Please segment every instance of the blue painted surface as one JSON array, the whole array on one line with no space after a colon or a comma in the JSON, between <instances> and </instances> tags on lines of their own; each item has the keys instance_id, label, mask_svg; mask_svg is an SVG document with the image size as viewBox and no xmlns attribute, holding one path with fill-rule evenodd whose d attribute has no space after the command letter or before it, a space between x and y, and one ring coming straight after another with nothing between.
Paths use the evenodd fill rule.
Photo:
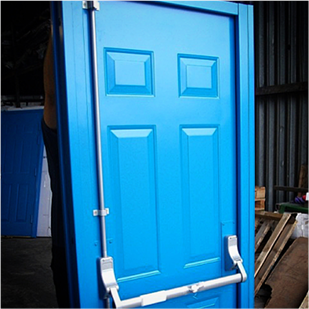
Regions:
<instances>
[{"instance_id":1,"label":"blue painted surface","mask_svg":"<svg viewBox=\"0 0 309 309\"><path fill-rule=\"evenodd\" d=\"M153 56L152 52L117 49L105 49L105 59L106 65L105 69L106 81L106 93L109 95L153 95L153 84L154 80L153 73Z\"/></svg>"},{"instance_id":2,"label":"blue painted surface","mask_svg":"<svg viewBox=\"0 0 309 309\"><path fill-rule=\"evenodd\" d=\"M255 202L255 195L254 191L255 185L255 114L255 83L254 78L255 74L254 69L255 68L254 61L254 17L253 6L247 6L248 14L248 67L249 75L248 73L249 95L249 125L248 123L249 131L249 177L249 200L248 204L250 205L249 211L248 234L249 238L248 255L248 273L251 274L248 283L248 297L242 296L243 301L241 306L252 308L254 307L254 282L255 262L255 256L254 252L255 242L255 232L253 228L255 221L255 212L254 208Z\"/></svg>"},{"instance_id":3,"label":"blue painted surface","mask_svg":"<svg viewBox=\"0 0 309 309\"><path fill-rule=\"evenodd\" d=\"M97 269L97 259L100 255L99 241L100 243L99 222L92 215L92 211L98 207L95 162L94 132L91 89L92 85L90 67L89 29L87 11L83 10L80 2L56 2L51 3L52 13L55 71L57 103L58 136L63 198L65 205L64 211L66 239L66 250L71 304L71 308L85 307L100 308L103 304L99 296ZM86 270L82 270L80 265L88 265Z\"/></svg>"},{"instance_id":4,"label":"blue painted surface","mask_svg":"<svg viewBox=\"0 0 309 309\"><path fill-rule=\"evenodd\" d=\"M254 224L254 202L253 191L255 178L254 173L254 86L253 88L254 80L253 32L253 13L252 6L239 5L238 28L238 62L237 79L239 83L238 91L237 95L239 108L237 112L238 121L237 126L238 138L239 142L237 151L238 155L238 202L241 206L238 215L238 234L241 240L240 252L244 260L244 265L250 275L245 283L240 285L238 291L238 306L244 308L254 307Z\"/></svg>"},{"instance_id":5,"label":"blue painted surface","mask_svg":"<svg viewBox=\"0 0 309 309\"><path fill-rule=\"evenodd\" d=\"M236 222L236 165L235 74L234 23L233 18L213 15L205 12L193 12L185 9L137 3L111 3L101 3L101 9L96 14L98 65L100 88L102 139L105 202L111 210L107 219L108 252L114 259L116 277L120 287L121 299L219 277L230 274L223 269L222 242L222 222ZM139 76L147 76L146 65L140 70L131 70L130 74L116 70L112 71L104 54L105 49L116 49L120 51L117 60L123 62L129 61L136 66L138 59L129 60L125 51L134 49L136 55L151 54L153 59L153 73L154 97L144 97L142 93L128 94L125 88L116 94L112 96L104 86L110 79L121 80L117 75L126 74L126 85L140 87ZM213 298L214 291L221 307L236 307L236 285L227 288L184 297L158 304L153 307L184 307ZM227 188L223 197L218 193L221 187ZM236 234L235 225L230 228L229 233ZM197 34L196 29L205 29Z\"/></svg>"},{"instance_id":6,"label":"blue painted surface","mask_svg":"<svg viewBox=\"0 0 309 309\"><path fill-rule=\"evenodd\" d=\"M238 13L238 6L233 3L225 1L219 1L221 2L215 1L164 1L164 2L173 6L183 6L187 8L199 9L208 12L216 14L218 13L221 14L226 14L231 16L236 15L237 17Z\"/></svg>"},{"instance_id":7,"label":"blue painted surface","mask_svg":"<svg viewBox=\"0 0 309 309\"><path fill-rule=\"evenodd\" d=\"M253 307L253 296L250 292L253 280L252 231L253 202L250 195L242 192L252 186L253 170L252 104L246 101L247 92L236 101L236 89L240 95L247 85L249 79L248 62L243 62L238 71L235 60L250 57L244 47L248 45L247 14L237 17L239 4L198 2L198 6L202 11L187 10L185 1L179 6L146 3L116 2L103 2L96 15L97 21L98 66L99 76L105 204L111 211L107 218L108 252L114 259L116 276L119 282L121 298L125 298L231 274L224 270L224 235L239 233L241 253L249 270L249 282L240 285L237 300L236 285L184 297L161 304L153 307ZM78 293L80 307L101 307L99 279L96 262L100 255L99 220L91 215L98 203L95 164L89 45L87 12L82 10L79 2L62 2L63 32L63 63L59 70L58 82L66 91L58 89L62 102L60 117L63 139L61 145L70 157L70 166L62 169L70 174L72 211L67 213L68 227L68 245L77 264L70 270L77 273L78 279L71 283L73 298ZM218 11L230 15L213 15L217 6ZM72 237L75 241L74 248L70 243ZM195 4L187 2L189 8Z\"/></svg>"},{"instance_id":8,"label":"blue painted surface","mask_svg":"<svg viewBox=\"0 0 309 309\"><path fill-rule=\"evenodd\" d=\"M179 81L179 96L200 97L210 98L211 97L218 97L218 58L214 57L204 56L178 55Z\"/></svg>"},{"instance_id":9,"label":"blue painted surface","mask_svg":"<svg viewBox=\"0 0 309 309\"><path fill-rule=\"evenodd\" d=\"M36 237L40 188L43 154L43 142L41 130L41 122L43 110L11 111L1 112L1 147L2 151L1 160L2 171L1 192L1 235L26 236Z\"/></svg>"}]
</instances>

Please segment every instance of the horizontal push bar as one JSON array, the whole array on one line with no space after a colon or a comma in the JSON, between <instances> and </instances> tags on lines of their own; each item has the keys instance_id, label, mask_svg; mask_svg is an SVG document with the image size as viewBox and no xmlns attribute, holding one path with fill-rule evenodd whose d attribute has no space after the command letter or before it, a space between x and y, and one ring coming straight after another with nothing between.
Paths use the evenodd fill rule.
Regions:
<instances>
[{"instance_id":1,"label":"horizontal push bar","mask_svg":"<svg viewBox=\"0 0 309 309\"><path fill-rule=\"evenodd\" d=\"M239 254L237 246L237 237L235 235L226 237L226 270L238 269L239 273L231 275L183 286L167 290L163 290L124 300L121 300L118 291L119 287L115 278L113 266L113 260L111 257L101 258L101 273L103 282L106 292L106 297L112 297L116 308L130 308L147 306L162 302L175 298L204 291L221 287L232 284L239 283L246 281L247 275L242 263L243 262Z\"/></svg>"}]
</instances>

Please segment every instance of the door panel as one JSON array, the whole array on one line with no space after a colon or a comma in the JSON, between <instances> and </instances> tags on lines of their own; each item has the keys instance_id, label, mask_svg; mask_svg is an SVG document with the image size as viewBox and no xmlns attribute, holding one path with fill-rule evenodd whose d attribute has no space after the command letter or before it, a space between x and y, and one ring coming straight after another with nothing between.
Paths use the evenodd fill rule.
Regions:
<instances>
[{"instance_id":1,"label":"door panel","mask_svg":"<svg viewBox=\"0 0 309 309\"><path fill-rule=\"evenodd\" d=\"M119 293L122 299L232 274L224 270L223 239L228 234L236 234L236 120L235 91L235 31L233 18L184 8L147 3L115 2L102 2L100 11L96 13L97 44L102 136L105 204L110 208L110 215L106 218L108 242L108 252L114 259L116 277L120 287ZM161 307L204 307L213 306L236 307L236 286L223 288L184 297L163 303Z\"/></svg>"},{"instance_id":2,"label":"door panel","mask_svg":"<svg viewBox=\"0 0 309 309\"><path fill-rule=\"evenodd\" d=\"M40 188L39 184L41 177L43 145L40 123L43 113L43 109L38 110L2 112L2 175L2 184L1 231L2 235L29 236L35 237L37 221Z\"/></svg>"},{"instance_id":3,"label":"door panel","mask_svg":"<svg viewBox=\"0 0 309 309\"><path fill-rule=\"evenodd\" d=\"M219 207L212 207L217 204L218 192L218 137L217 128L181 128L182 182L182 199L184 230L184 244L186 260L185 268L192 267L220 261L220 238L212 239L220 235L219 213ZM213 246L206 246L201 244L208 244L213 242ZM205 233L206 226L211 233Z\"/></svg>"},{"instance_id":4,"label":"door panel","mask_svg":"<svg viewBox=\"0 0 309 309\"><path fill-rule=\"evenodd\" d=\"M154 132L152 128L128 129L111 129L109 132L110 138L111 160L113 179L113 199L115 207L115 224L117 227L113 242L116 246L116 250L115 254L120 257L122 261L119 265L120 280L129 280L133 275L135 279L148 275L152 275L158 271L158 264L157 213L155 171ZM131 206L134 200L134 207Z\"/></svg>"}]
</instances>

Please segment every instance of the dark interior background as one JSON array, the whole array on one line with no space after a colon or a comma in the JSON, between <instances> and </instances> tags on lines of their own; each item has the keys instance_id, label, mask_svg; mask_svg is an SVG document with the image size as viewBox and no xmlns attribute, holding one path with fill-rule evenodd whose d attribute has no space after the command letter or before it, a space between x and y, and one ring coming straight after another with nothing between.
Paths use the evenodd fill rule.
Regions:
<instances>
[{"instance_id":1,"label":"dark interior background","mask_svg":"<svg viewBox=\"0 0 309 309\"><path fill-rule=\"evenodd\" d=\"M44 92L43 85L43 62L50 30L50 3L47 1L1 1L1 87L2 103L12 105L19 106L21 101L24 101L26 96L30 101L42 101L42 97Z\"/></svg>"}]
</instances>

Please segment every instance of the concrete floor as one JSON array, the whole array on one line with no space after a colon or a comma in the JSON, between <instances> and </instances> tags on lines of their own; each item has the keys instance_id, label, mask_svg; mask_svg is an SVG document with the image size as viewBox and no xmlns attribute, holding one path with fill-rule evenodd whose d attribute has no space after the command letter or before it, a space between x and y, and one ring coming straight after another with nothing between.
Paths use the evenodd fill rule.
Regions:
<instances>
[{"instance_id":1,"label":"concrete floor","mask_svg":"<svg viewBox=\"0 0 309 309\"><path fill-rule=\"evenodd\" d=\"M1 237L1 308L58 308L57 304L50 265L51 261L51 238L9 238Z\"/></svg>"}]
</instances>

